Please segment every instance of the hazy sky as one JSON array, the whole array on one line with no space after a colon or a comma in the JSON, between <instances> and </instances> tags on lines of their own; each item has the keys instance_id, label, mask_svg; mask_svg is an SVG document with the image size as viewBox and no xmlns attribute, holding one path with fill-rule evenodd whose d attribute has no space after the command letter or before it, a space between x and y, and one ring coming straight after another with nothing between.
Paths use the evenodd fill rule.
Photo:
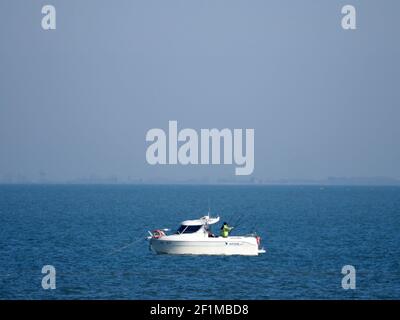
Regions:
<instances>
[{"instance_id":1,"label":"hazy sky","mask_svg":"<svg viewBox=\"0 0 400 320\"><path fill-rule=\"evenodd\" d=\"M260 178L323 178L329 176L384 176L400 178L400 18L400 2L396 0L332 1L203 0L113 1L29 1L1 0L0 5L0 177L19 174L33 180L43 171L48 179L63 180L96 175L100 177L115 175L121 178L171 178L234 177L234 166L151 166L146 163L146 132L152 128L167 128L169 120L177 120L179 128L255 128L255 169L253 175ZM46 4L55 5L57 12L57 30L45 32L41 27L41 7ZM341 7L350 3L357 8L357 31L346 31L341 28Z\"/></svg>"}]
</instances>

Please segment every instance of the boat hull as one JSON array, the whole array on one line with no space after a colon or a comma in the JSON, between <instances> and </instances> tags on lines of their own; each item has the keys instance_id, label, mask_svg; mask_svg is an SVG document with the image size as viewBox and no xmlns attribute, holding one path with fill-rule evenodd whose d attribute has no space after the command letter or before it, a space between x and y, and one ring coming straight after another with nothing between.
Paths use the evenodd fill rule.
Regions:
<instances>
[{"instance_id":1,"label":"boat hull","mask_svg":"<svg viewBox=\"0 0 400 320\"><path fill-rule=\"evenodd\" d=\"M258 246L257 241L254 237L232 237L224 238L220 237L195 240L171 240L167 237L163 237L158 239L150 239L150 247L155 253L160 254L192 255L238 255L257 256L261 251Z\"/></svg>"}]
</instances>

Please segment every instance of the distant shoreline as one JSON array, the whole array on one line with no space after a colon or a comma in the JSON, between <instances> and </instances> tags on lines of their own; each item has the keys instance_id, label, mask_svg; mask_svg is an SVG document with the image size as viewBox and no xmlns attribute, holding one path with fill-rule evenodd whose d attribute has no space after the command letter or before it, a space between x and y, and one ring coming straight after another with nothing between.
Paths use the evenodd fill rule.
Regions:
<instances>
[{"instance_id":1,"label":"distant shoreline","mask_svg":"<svg viewBox=\"0 0 400 320\"><path fill-rule=\"evenodd\" d=\"M217 187L222 186L233 187L237 186L258 187L400 187L400 182L396 183L324 183L274 183L206 183L184 182L159 182L137 183L122 183L92 182L94 183L86 182L41 182L43 183L35 182L24 182L6 183L0 182L0 186L213 186Z\"/></svg>"}]
</instances>

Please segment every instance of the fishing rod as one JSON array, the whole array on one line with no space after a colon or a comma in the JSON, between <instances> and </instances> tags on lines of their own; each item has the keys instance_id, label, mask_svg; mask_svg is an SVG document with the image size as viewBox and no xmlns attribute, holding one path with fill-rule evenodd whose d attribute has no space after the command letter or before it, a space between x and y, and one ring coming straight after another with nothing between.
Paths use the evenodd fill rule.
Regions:
<instances>
[{"instance_id":1,"label":"fishing rod","mask_svg":"<svg viewBox=\"0 0 400 320\"><path fill-rule=\"evenodd\" d=\"M106 256L112 255L116 253L120 252L125 249L141 241L143 241L143 237L138 237L131 240L133 241L123 246L109 252ZM170 231L170 229L166 228L164 229L160 229L167 232L168 231ZM153 234L149 231L148 231L151 237ZM147 240L147 238L144 238L144 240Z\"/></svg>"},{"instance_id":2,"label":"fishing rod","mask_svg":"<svg viewBox=\"0 0 400 320\"><path fill-rule=\"evenodd\" d=\"M244 216L244 215L239 215L239 217L232 225L236 230L239 225L240 227L243 220ZM258 222L254 219L253 220L254 221L250 229L252 233L256 234L257 232L254 230L257 228L255 228ZM253 217L254 218L254 214ZM250 218L249 220L251 220Z\"/></svg>"},{"instance_id":3,"label":"fishing rod","mask_svg":"<svg viewBox=\"0 0 400 320\"><path fill-rule=\"evenodd\" d=\"M232 215L232 216L228 218L228 221L236 221L240 219L240 214L241 213L237 212L233 214Z\"/></svg>"},{"instance_id":4,"label":"fishing rod","mask_svg":"<svg viewBox=\"0 0 400 320\"><path fill-rule=\"evenodd\" d=\"M250 230L252 234L256 234L257 235L258 233L256 229L256 227L258 223L255 219L252 225Z\"/></svg>"},{"instance_id":5,"label":"fishing rod","mask_svg":"<svg viewBox=\"0 0 400 320\"><path fill-rule=\"evenodd\" d=\"M238 215L238 219L234 222L231 224L233 228L237 229L237 226L240 225L241 222L243 218L243 217L244 216L239 213L235 214L234 217L237 217Z\"/></svg>"},{"instance_id":6,"label":"fishing rod","mask_svg":"<svg viewBox=\"0 0 400 320\"><path fill-rule=\"evenodd\" d=\"M126 245L123 246L114 250L109 252L106 256L112 255L125 249L133 245L134 244L135 244L141 240L142 242L143 238L138 238L131 242Z\"/></svg>"}]
</instances>

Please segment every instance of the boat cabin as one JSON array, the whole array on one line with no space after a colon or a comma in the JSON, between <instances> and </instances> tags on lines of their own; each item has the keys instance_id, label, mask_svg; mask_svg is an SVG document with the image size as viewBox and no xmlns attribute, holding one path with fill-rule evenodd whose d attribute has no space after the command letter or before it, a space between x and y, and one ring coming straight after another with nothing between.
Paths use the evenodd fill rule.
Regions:
<instances>
[{"instance_id":1,"label":"boat cabin","mask_svg":"<svg viewBox=\"0 0 400 320\"><path fill-rule=\"evenodd\" d=\"M201 218L194 220L187 220L182 222L176 233L177 234L181 235L182 234L188 234L200 232L202 231L209 234L211 236L213 236L211 230L211 225L216 223L219 221L219 217L213 218L208 217L210 216L205 216Z\"/></svg>"}]
</instances>

